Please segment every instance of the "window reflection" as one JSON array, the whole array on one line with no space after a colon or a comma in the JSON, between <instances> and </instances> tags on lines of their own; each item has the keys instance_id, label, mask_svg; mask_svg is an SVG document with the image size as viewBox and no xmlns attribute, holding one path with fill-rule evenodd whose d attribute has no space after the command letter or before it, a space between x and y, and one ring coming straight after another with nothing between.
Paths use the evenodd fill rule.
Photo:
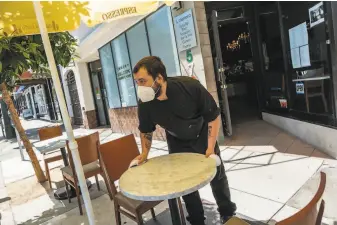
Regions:
<instances>
[{"instance_id":1,"label":"window reflection","mask_svg":"<svg viewBox=\"0 0 337 225\"><path fill-rule=\"evenodd\" d=\"M303 111L308 113L325 114L331 114L331 101L330 90L331 84L329 68L328 54L326 41L327 37L326 25L324 19L321 15L323 8L323 3L317 2L281 2L284 26L286 36L289 67L289 83L291 102L291 109L299 111Z\"/></svg>"}]
</instances>

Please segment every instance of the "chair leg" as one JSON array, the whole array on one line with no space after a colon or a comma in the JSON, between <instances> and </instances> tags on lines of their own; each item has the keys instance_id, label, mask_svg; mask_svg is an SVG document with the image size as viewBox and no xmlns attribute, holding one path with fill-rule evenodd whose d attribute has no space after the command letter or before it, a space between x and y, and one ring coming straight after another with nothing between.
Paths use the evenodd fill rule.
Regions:
<instances>
[{"instance_id":1,"label":"chair leg","mask_svg":"<svg viewBox=\"0 0 337 225\"><path fill-rule=\"evenodd\" d=\"M141 214L137 213L136 216L136 221L138 225L143 225L144 224L143 219Z\"/></svg>"},{"instance_id":2,"label":"chair leg","mask_svg":"<svg viewBox=\"0 0 337 225\"><path fill-rule=\"evenodd\" d=\"M111 187L109 183L109 181L105 175L104 171L103 173L102 171L101 176L103 177L106 187L107 188L110 199L111 200L113 200L112 195Z\"/></svg>"},{"instance_id":3,"label":"chair leg","mask_svg":"<svg viewBox=\"0 0 337 225\"><path fill-rule=\"evenodd\" d=\"M322 99L324 107L325 112L329 112L328 111L327 101L324 95L324 93L322 93Z\"/></svg>"},{"instance_id":4,"label":"chair leg","mask_svg":"<svg viewBox=\"0 0 337 225\"><path fill-rule=\"evenodd\" d=\"M83 212L81 202L81 198L79 188L77 183L76 181L74 186L76 187L74 187L75 189L78 201L79 208L80 214L81 215L83 215Z\"/></svg>"},{"instance_id":5,"label":"chair leg","mask_svg":"<svg viewBox=\"0 0 337 225\"><path fill-rule=\"evenodd\" d=\"M45 161L44 160L45 163L46 177L48 181L50 189L51 187L52 189L51 182L50 175L48 163Z\"/></svg>"},{"instance_id":6,"label":"chair leg","mask_svg":"<svg viewBox=\"0 0 337 225\"><path fill-rule=\"evenodd\" d=\"M151 210L151 213L153 220L156 220L156 217L154 209L155 208L151 208L150 212Z\"/></svg>"},{"instance_id":7,"label":"chair leg","mask_svg":"<svg viewBox=\"0 0 337 225\"><path fill-rule=\"evenodd\" d=\"M69 185L66 181L64 177L63 178L65 183L65 187L68 199L69 203L71 203L70 193L69 192L69 187L68 189Z\"/></svg>"},{"instance_id":8,"label":"chair leg","mask_svg":"<svg viewBox=\"0 0 337 225\"><path fill-rule=\"evenodd\" d=\"M119 211L120 206L115 202L114 205L115 215L116 221L116 225L121 225L121 215Z\"/></svg>"},{"instance_id":9,"label":"chair leg","mask_svg":"<svg viewBox=\"0 0 337 225\"><path fill-rule=\"evenodd\" d=\"M305 90L305 97L307 112L311 111L310 110L310 106L309 103L310 105L309 101L308 92L306 87Z\"/></svg>"},{"instance_id":10,"label":"chair leg","mask_svg":"<svg viewBox=\"0 0 337 225\"><path fill-rule=\"evenodd\" d=\"M101 190L100 187L98 177L98 175L95 175L95 178L98 190L100 191Z\"/></svg>"}]
</instances>

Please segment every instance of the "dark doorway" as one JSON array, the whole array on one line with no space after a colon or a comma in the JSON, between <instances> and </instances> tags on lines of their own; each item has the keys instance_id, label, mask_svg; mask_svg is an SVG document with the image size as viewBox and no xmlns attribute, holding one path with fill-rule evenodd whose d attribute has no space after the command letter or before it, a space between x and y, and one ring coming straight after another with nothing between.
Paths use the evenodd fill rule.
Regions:
<instances>
[{"instance_id":1,"label":"dark doorway","mask_svg":"<svg viewBox=\"0 0 337 225\"><path fill-rule=\"evenodd\" d=\"M227 91L231 120L233 125L244 122L258 119L258 109L255 76L251 46L251 39L247 21L244 20L231 23L225 22L219 24L219 36L223 61L224 73L227 86Z\"/></svg>"},{"instance_id":2,"label":"dark doorway","mask_svg":"<svg viewBox=\"0 0 337 225\"><path fill-rule=\"evenodd\" d=\"M206 2L205 7L207 16L210 39L218 92L224 131L226 135L231 136L235 131L239 124L256 121L262 119L262 113L261 102L262 98L261 83L262 71L259 48L259 34L258 25L256 22L256 10L255 5L249 2Z\"/></svg>"},{"instance_id":3,"label":"dark doorway","mask_svg":"<svg viewBox=\"0 0 337 225\"><path fill-rule=\"evenodd\" d=\"M96 106L97 110L98 122L99 126L104 126L109 124L109 121L107 111L107 99L105 93L105 88L102 86L104 85L102 81L102 73L101 71L91 72L92 86L93 92Z\"/></svg>"},{"instance_id":4,"label":"dark doorway","mask_svg":"<svg viewBox=\"0 0 337 225\"><path fill-rule=\"evenodd\" d=\"M103 76L101 68L101 64L99 60L89 63L90 76L93 96L95 103L96 113L98 121L98 126L103 126L110 125L108 110L109 110L108 105L108 100L107 98L105 86L103 80Z\"/></svg>"},{"instance_id":5,"label":"dark doorway","mask_svg":"<svg viewBox=\"0 0 337 225\"><path fill-rule=\"evenodd\" d=\"M70 96L73 113L74 123L74 125L82 125L83 123L81 108L81 107L78 94L75 78L73 71L70 71L67 76L67 82Z\"/></svg>"}]
</instances>

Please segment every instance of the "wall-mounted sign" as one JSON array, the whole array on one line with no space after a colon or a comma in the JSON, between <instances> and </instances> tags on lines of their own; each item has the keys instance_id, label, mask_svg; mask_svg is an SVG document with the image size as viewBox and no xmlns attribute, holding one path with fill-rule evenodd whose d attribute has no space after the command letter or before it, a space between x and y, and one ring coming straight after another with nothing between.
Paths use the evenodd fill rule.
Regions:
<instances>
[{"instance_id":1,"label":"wall-mounted sign","mask_svg":"<svg viewBox=\"0 0 337 225\"><path fill-rule=\"evenodd\" d=\"M324 22L324 13L323 2L320 2L309 9L310 27L316 26L317 25L323 22Z\"/></svg>"},{"instance_id":2,"label":"wall-mounted sign","mask_svg":"<svg viewBox=\"0 0 337 225\"><path fill-rule=\"evenodd\" d=\"M304 94L304 83L300 82L299 82L297 83L296 84L296 93L299 94Z\"/></svg>"},{"instance_id":3,"label":"wall-mounted sign","mask_svg":"<svg viewBox=\"0 0 337 225\"><path fill-rule=\"evenodd\" d=\"M178 47L178 51L181 52L194 47L197 46L197 45L194 22L193 16L192 9L191 9L174 18L175 29L175 33Z\"/></svg>"}]
</instances>

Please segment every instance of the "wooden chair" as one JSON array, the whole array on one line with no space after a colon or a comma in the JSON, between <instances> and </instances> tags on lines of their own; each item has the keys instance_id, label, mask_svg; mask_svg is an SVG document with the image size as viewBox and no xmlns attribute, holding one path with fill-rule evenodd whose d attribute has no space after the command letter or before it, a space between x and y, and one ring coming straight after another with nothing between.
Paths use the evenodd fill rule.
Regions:
<instances>
[{"instance_id":1,"label":"wooden chair","mask_svg":"<svg viewBox=\"0 0 337 225\"><path fill-rule=\"evenodd\" d=\"M326 183L326 174L323 172L321 172L321 177L320 184L318 190L313 198L305 207L295 214L288 218L276 223L276 225L321 225L325 204L324 200L321 200L323 194L325 189ZM321 202L318 210L317 210L319 202Z\"/></svg>"},{"instance_id":2,"label":"wooden chair","mask_svg":"<svg viewBox=\"0 0 337 225\"><path fill-rule=\"evenodd\" d=\"M46 140L49 139L60 136L62 135L62 131L61 126L56 126L52 127L48 127L39 129L38 132L39 137L40 141ZM53 152L49 153L43 154L43 159L45 164L46 176L48 180L50 188L51 188L51 184L50 173L48 164L62 159L62 156L60 152Z\"/></svg>"},{"instance_id":3,"label":"wooden chair","mask_svg":"<svg viewBox=\"0 0 337 225\"><path fill-rule=\"evenodd\" d=\"M155 213L153 208L162 201L145 202L131 199L125 196L120 192L118 191L116 186L114 182L118 180L124 172L128 169L131 162L135 157L139 155L139 151L134 137L132 134L115 140L113 140L104 144L100 145L99 152L99 156L102 163L103 170L108 180L108 187L109 193L111 200L114 200L114 203L116 222L117 225L121 225L121 213L138 223L138 225L142 225L143 223L142 214L150 210L152 215L153 219L155 219Z\"/></svg>"},{"instance_id":4,"label":"wooden chair","mask_svg":"<svg viewBox=\"0 0 337 225\"><path fill-rule=\"evenodd\" d=\"M224 225L249 225L248 223L241 219L237 217L233 217L227 221Z\"/></svg>"},{"instance_id":5,"label":"wooden chair","mask_svg":"<svg viewBox=\"0 0 337 225\"><path fill-rule=\"evenodd\" d=\"M310 99L308 98L317 97L321 97L323 104L325 113L326 112L328 112L327 99L326 101L324 86L324 80L320 80L316 81L306 81L304 86L305 88L305 98L307 110L307 112L310 112ZM317 91L315 92L316 89L319 89L318 93ZM311 91L312 90L314 91Z\"/></svg>"},{"instance_id":6,"label":"wooden chair","mask_svg":"<svg viewBox=\"0 0 337 225\"><path fill-rule=\"evenodd\" d=\"M98 158L99 136L98 132L95 133L85 136L76 139L78 146L78 150L81 161L83 167L84 173L85 178L89 178L95 176L97 186L99 191L100 188L97 174L101 174L104 179L105 183L108 183L103 173L102 168L100 162ZM67 142L67 149L69 157L69 164L71 165L65 167L61 169L64 181L65 181L66 187L69 203L71 202L70 196L69 194L68 185L72 186L75 190L77 196L80 213L82 216L83 214L81 203L80 190L78 183L78 179L76 175L73 158Z\"/></svg>"}]
</instances>

